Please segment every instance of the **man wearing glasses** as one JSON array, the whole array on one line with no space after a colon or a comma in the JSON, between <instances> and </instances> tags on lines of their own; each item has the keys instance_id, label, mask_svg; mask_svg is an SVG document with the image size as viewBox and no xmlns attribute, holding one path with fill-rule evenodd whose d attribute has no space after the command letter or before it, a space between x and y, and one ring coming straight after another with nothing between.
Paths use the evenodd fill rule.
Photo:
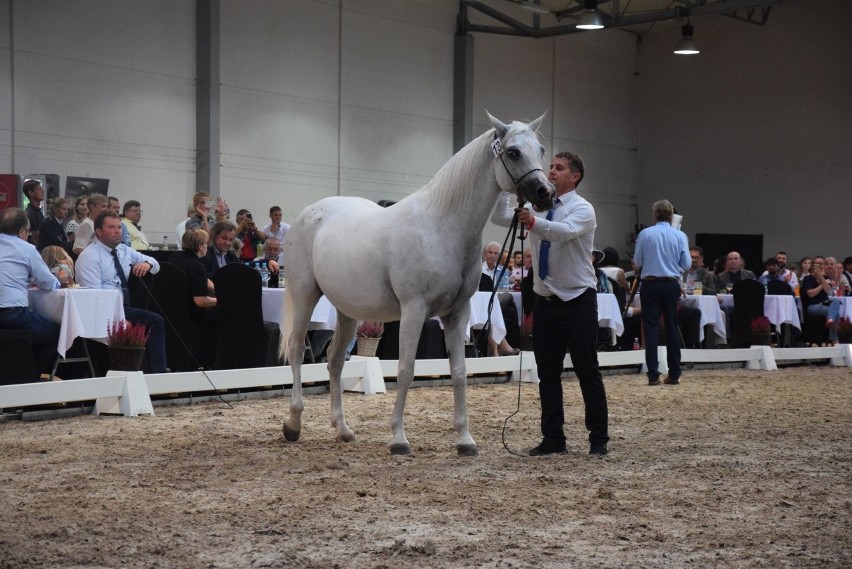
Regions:
<instances>
[{"instance_id":1,"label":"man wearing glasses","mask_svg":"<svg viewBox=\"0 0 852 569\"><path fill-rule=\"evenodd\" d=\"M135 250L148 250L150 247L148 239L142 231L139 223L141 220L142 211L140 202L133 200L129 200L124 204L122 216L123 216L122 222L130 238L130 245Z\"/></svg>"},{"instance_id":2,"label":"man wearing glasses","mask_svg":"<svg viewBox=\"0 0 852 569\"><path fill-rule=\"evenodd\" d=\"M698 246L694 246L689 249L691 260L691 267L683 274L687 289L694 289L695 283L701 283L705 295L716 295L715 282L715 278L704 265L703 249Z\"/></svg>"}]
</instances>

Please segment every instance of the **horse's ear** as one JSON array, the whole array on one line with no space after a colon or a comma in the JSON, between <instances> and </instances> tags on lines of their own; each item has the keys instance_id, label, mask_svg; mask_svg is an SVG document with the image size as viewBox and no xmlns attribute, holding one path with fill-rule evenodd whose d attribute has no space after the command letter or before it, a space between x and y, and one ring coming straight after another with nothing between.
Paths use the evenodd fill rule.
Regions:
<instances>
[{"instance_id":1,"label":"horse's ear","mask_svg":"<svg viewBox=\"0 0 852 569\"><path fill-rule=\"evenodd\" d=\"M486 115L487 114L492 125L496 130L500 138L504 137L509 127L496 118L486 111Z\"/></svg>"},{"instance_id":2,"label":"horse's ear","mask_svg":"<svg viewBox=\"0 0 852 569\"><path fill-rule=\"evenodd\" d=\"M546 115L547 111L545 111L542 115L533 121L529 123L529 127L533 132L537 131L541 123Z\"/></svg>"}]
</instances>

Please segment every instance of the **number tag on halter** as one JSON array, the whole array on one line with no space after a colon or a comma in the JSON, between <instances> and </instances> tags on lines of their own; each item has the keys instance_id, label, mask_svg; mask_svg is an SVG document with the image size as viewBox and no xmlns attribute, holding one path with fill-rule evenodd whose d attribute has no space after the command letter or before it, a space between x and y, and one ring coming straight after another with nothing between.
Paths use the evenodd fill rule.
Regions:
<instances>
[{"instance_id":1,"label":"number tag on halter","mask_svg":"<svg viewBox=\"0 0 852 569\"><path fill-rule=\"evenodd\" d=\"M500 139L496 138L491 142L491 148L494 155L496 158L502 154L503 150Z\"/></svg>"}]
</instances>

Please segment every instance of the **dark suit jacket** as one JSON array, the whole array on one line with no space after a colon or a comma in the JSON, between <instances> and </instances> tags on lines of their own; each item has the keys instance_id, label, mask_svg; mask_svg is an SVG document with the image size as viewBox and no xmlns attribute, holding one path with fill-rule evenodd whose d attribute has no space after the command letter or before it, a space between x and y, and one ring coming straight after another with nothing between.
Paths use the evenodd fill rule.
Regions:
<instances>
[{"instance_id":1,"label":"dark suit jacket","mask_svg":"<svg viewBox=\"0 0 852 569\"><path fill-rule=\"evenodd\" d=\"M214 247L210 246L208 249L207 254L201 260L204 265L208 277L211 277L219 267L216 257ZM226 264L237 263L242 263L230 249L225 255Z\"/></svg>"},{"instance_id":2,"label":"dark suit jacket","mask_svg":"<svg viewBox=\"0 0 852 569\"><path fill-rule=\"evenodd\" d=\"M727 285L731 282L729 271L725 271L716 276L716 289L720 294L724 291ZM756 280L756 277L754 273L745 269L741 269L741 280Z\"/></svg>"},{"instance_id":3,"label":"dark suit jacket","mask_svg":"<svg viewBox=\"0 0 852 569\"><path fill-rule=\"evenodd\" d=\"M66 252L71 253L73 243L70 243L60 222L50 215L42 223L40 227L39 240L37 247L41 252L45 247L55 245L62 247Z\"/></svg>"}]
</instances>

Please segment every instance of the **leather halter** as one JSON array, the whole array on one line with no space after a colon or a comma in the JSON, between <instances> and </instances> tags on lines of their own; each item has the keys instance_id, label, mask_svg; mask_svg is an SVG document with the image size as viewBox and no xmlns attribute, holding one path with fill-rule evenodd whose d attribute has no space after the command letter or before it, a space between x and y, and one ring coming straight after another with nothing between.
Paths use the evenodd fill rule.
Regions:
<instances>
[{"instance_id":1,"label":"leather halter","mask_svg":"<svg viewBox=\"0 0 852 569\"><path fill-rule=\"evenodd\" d=\"M492 144L492 150L495 156L499 158L502 165L509 176L513 183L513 188L518 198L519 202L525 202L524 198L519 193L519 183L525 178L536 171L543 172L542 168L535 168L530 170L518 178L516 179L509 170L503 158L504 150L502 146L500 138L495 131L494 141Z\"/></svg>"}]
</instances>

